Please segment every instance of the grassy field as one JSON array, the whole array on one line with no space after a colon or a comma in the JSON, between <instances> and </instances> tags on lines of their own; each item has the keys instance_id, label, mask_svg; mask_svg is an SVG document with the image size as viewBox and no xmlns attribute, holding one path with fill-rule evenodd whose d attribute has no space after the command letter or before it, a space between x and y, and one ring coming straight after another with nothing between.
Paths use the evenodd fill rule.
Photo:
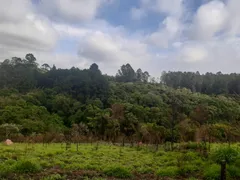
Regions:
<instances>
[{"instance_id":1,"label":"grassy field","mask_svg":"<svg viewBox=\"0 0 240 180\"><path fill-rule=\"evenodd\" d=\"M77 151L76 145L72 144L70 149L66 150L65 145L57 144L51 144L44 146L41 144L15 144L11 146L0 145L0 179L39 179L46 180L69 179L92 179L96 180L111 179L192 179L218 179L220 174L220 166L211 161L210 158L205 157L200 153L193 149L195 148L179 151L165 151L161 148L155 152L153 147L123 147L106 144L100 143L102 144L80 144ZM227 167L228 172L227 173L228 179L240 179L240 159L233 164ZM219 146L215 144L211 147L211 152ZM236 149L240 148L240 144L235 144L233 145Z\"/></svg>"}]
</instances>

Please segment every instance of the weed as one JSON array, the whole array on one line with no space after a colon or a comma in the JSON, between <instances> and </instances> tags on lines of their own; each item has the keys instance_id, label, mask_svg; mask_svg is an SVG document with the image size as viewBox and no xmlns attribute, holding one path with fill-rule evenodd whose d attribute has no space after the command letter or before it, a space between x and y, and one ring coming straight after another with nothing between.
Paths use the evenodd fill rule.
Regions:
<instances>
[{"instance_id":1,"label":"weed","mask_svg":"<svg viewBox=\"0 0 240 180\"><path fill-rule=\"evenodd\" d=\"M232 178L236 178L240 179L240 168L233 165L231 165L227 167L227 171L228 175Z\"/></svg>"},{"instance_id":2,"label":"weed","mask_svg":"<svg viewBox=\"0 0 240 180\"><path fill-rule=\"evenodd\" d=\"M184 165L184 166L179 168L179 174L182 175L187 175L192 174L198 171L200 169L196 166L191 164L186 164L188 165Z\"/></svg>"},{"instance_id":3,"label":"weed","mask_svg":"<svg viewBox=\"0 0 240 180\"><path fill-rule=\"evenodd\" d=\"M203 175L206 180L218 180L220 177L220 166L216 164L211 164L213 165L207 166L206 167L204 170L204 171Z\"/></svg>"},{"instance_id":4,"label":"weed","mask_svg":"<svg viewBox=\"0 0 240 180\"><path fill-rule=\"evenodd\" d=\"M11 172L11 166L8 166L4 164L0 164L0 179L1 179L7 175L7 174Z\"/></svg>"},{"instance_id":5,"label":"weed","mask_svg":"<svg viewBox=\"0 0 240 180\"><path fill-rule=\"evenodd\" d=\"M33 173L37 172L41 170L41 166L38 164L34 162L28 161L22 160L24 161L18 161L13 167L13 171L19 173Z\"/></svg>"},{"instance_id":6,"label":"weed","mask_svg":"<svg viewBox=\"0 0 240 180\"><path fill-rule=\"evenodd\" d=\"M164 167L158 170L156 174L158 175L156 176L163 177L175 177L179 174L179 170L178 167L174 166L170 166L168 167Z\"/></svg>"},{"instance_id":7,"label":"weed","mask_svg":"<svg viewBox=\"0 0 240 180\"><path fill-rule=\"evenodd\" d=\"M107 176L112 176L118 178L127 178L132 177L132 176L131 172L127 169L123 167L112 167L105 169L104 172Z\"/></svg>"}]
</instances>

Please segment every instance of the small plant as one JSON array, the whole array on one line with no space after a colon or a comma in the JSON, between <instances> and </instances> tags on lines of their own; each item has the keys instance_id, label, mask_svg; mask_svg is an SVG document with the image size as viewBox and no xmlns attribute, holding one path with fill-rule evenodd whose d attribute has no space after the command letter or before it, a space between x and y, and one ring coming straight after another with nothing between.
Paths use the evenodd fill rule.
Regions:
<instances>
[{"instance_id":1,"label":"small plant","mask_svg":"<svg viewBox=\"0 0 240 180\"><path fill-rule=\"evenodd\" d=\"M41 170L41 166L38 164L34 162L28 161L18 161L13 167L13 171L19 173L33 173L37 172Z\"/></svg>"},{"instance_id":2,"label":"small plant","mask_svg":"<svg viewBox=\"0 0 240 180\"><path fill-rule=\"evenodd\" d=\"M239 152L236 150L230 147L222 147L224 148L220 148L217 150L212 154L212 158L217 164L221 164L223 161L227 163L225 164L230 164L236 161L239 157Z\"/></svg>"},{"instance_id":3,"label":"small plant","mask_svg":"<svg viewBox=\"0 0 240 180\"><path fill-rule=\"evenodd\" d=\"M137 172L141 174L149 174L153 173L153 169L150 167L141 167L137 169Z\"/></svg>"},{"instance_id":4,"label":"small plant","mask_svg":"<svg viewBox=\"0 0 240 180\"><path fill-rule=\"evenodd\" d=\"M236 166L231 165L227 167L227 174L232 178L240 179L240 168Z\"/></svg>"},{"instance_id":5,"label":"small plant","mask_svg":"<svg viewBox=\"0 0 240 180\"><path fill-rule=\"evenodd\" d=\"M221 148L217 150L212 154L212 158L216 163L221 165L221 179L225 180L226 178L226 165L229 164L230 164L236 161L239 157L239 152L236 150L230 147L225 147Z\"/></svg>"},{"instance_id":6,"label":"small plant","mask_svg":"<svg viewBox=\"0 0 240 180\"><path fill-rule=\"evenodd\" d=\"M188 175L198 171L200 169L196 166L191 164L186 164L188 165L185 165L179 168L179 174L182 175Z\"/></svg>"},{"instance_id":7,"label":"small plant","mask_svg":"<svg viewBox=\"0 0 240 180\"><path fill-rule=\"evenodd\" d=\"M9 173L11 172L11 166L8 166L4 164L0 164L0 179L2 179L2 177L3 177Z\"/></svg>"},{"instance_id":8,"label":"small plant","mask_svg":"<svg viewBox=\"0 0 240 180\"><path fill-rule=\"evenodd\" d=\"M163 167L163 168L158 170L156 174L158 175L156 176L163 177L177 177L175 176L179 175L179 171L178 167L174 166L171 166L167 167Z\"/></svg>"},{"instance_id":9,"label":"small plant","mask_svg":"<svg viewBox=\"0 0 240 180\"><path fill-rule=\"evenodd\" d=\"M127 169L123 167L112 167L107 169L103 172L108 176L112 176L118 178L127 178L132 177L132 176L131 172Z\"/></svg>"},{"instance_id":10,"label":"small plant","mask_svg":"<svg viewBox=\"0 0 240 180\"><path fill-rule=\"evenodd\" d=\"M213 164L209 166L206 166L206 167L203 174L204 178L204 179L209 180L219 180L220 176L220 168L217 164Z\"/></svg>"}]
</instances>

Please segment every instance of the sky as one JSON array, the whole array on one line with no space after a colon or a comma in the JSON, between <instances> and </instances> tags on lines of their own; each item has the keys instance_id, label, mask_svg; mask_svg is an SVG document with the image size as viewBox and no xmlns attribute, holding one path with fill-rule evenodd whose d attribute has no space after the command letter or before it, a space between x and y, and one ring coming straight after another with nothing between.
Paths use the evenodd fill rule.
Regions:
<instances>
[{"instance_id":1,"label":"sky","mask_svg":"<svg viewBox=\"0 0 240 180\"><path fill-rule=\"evenodd\" d=\"M54 63L59 68L70 68L74 66L82 69L87 68L93 63L97 63L101 71L110 75L115 75L120 66L127 63L131 64L134 69L140 68L144 71L148 71L153 76L157 77L161 75L162 71L199 71L200 73L221 71L222 73L240 72L240 0L0 0L0 57L1 61L15 56L23 58L28 53L33 53L40 64L48 63L51 67Z\"/></svg>"}]
</instances>

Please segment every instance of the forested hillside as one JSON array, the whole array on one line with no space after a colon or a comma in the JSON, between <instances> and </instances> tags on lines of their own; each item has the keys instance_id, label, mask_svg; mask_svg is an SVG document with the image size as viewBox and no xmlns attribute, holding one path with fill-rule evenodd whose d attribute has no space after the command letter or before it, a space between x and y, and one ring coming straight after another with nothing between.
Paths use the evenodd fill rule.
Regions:
<instances>
[{"instance_id":1,"label":"forested hillside","mask_svg":"<svg viewBox=\"0 0 240 180\"><path fill-rule=\"evenodd\" d=\"M103 75L96 64L92 64L88 69L81 70L77 68L62 69L46 64L39 66L34 55L28 53L24 59L15 57L4 61L0 64L0 127L1 139L10 138L17 140L26 137L31 137L37 141L37 137L51 136L50 140L60 141L62 137L66 140L94 139L107 140L114 142L125 140L129 142L138 141L157 144L169 141L173 142L188 141L213 141L230 142L240 140L240 74L225 75L220 73L215 74L209 73L202 75L198 73L176 72L163 73L160 83L150 78L149 73L140 69L136 71L128 64L122 66L116 76Z\"/></svg>"}]
</instances>

